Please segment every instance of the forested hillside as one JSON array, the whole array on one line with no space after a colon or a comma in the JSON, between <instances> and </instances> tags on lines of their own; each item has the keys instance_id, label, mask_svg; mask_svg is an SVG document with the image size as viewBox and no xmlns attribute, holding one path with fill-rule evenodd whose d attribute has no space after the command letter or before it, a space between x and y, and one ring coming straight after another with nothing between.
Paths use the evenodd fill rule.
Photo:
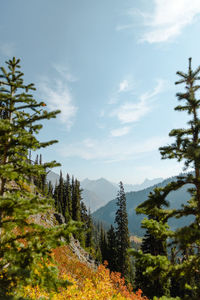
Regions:
<instances>
[{"instance_id":1,"label":"forested hillside","mask_svg":"<svg viewBox=\"0 0 200 300\"><path fill-rule=\"evenodd\" d=\"M112 272L102 264L105 254L110 261L111 253L103 227L99 225L95 227L92 223L91 216L81 199L80 181L68 174L64 179L61 172L57 183L54 187L51 182L47 182L47 174L50 168L61 165L54 161L48 163L43 161L42 155L37 155L34 160L31 153L58 142L55 140L40 142L37 136L43 125L39 122L56 117L59 111L48 112L44 102L38 102L30 92L35 90L34 84L25 84L23 77L24 75L20 70L20 60L14 57L6 62L7 68L1 66L0 85L0 299L38 299L42 297L46 299L95 299L143 299L141 289L133 293L133 288L121 275L128 277L129 273L127 268L128 258L127 249L129 245L129 238L126 214L126 201L122 186L119 195L118 231L116 233L116 261L120 262L119 257L123 257L122 264L115 264L113 271L121 271L121 273ZM126 235L121 234L125 227ZM119 208L123 200L123 209ZM125 218L119 215L122 211ZM120 239L124 236L125 240Z\"/></svg>"},{"instance_id":2,"label":"forested hillside","mask_svg":"<svg viewBox=\"0 0 200 300\"><path fill-rule=\"evenodd\" d=\"M200 101L195 98L195 94L200 87L194 83L199 80L200 67L192 71L190 57L188 73L176 72L182 79L176 83L186 83L187 93L178 93L177 96L180 101L184 100L187 105L179 105L175 109L179 111L186 110L191 117L186 129L173 129L169 134L175 138L175 143L159 148L163 159L175 159L185 162L185 170L192 166L193 172L183 173L176 177L170 178L155 186L138 192L125 193L123 184L120 180L117 197L92 215L97 219L92 221L91 213L82 200L82 191L79 179L67 174L65 179L61 170L58 182L54 185L46 180L49 169L61 165L55 161L44 162L42 156L38 151L57 142L56 139L41 143L36 136L43 127L38 122L55 118L59 111L47 112L45 102L38 102L31 93L35 89L33 84L25 84L23 78L24 74L20 71L20 60L15 58L6 62L7 68L1 67L0 86L0 251L0 294L2 299L36 299L42 297L46 299L85 299L147 299L146 296L151 299L198 299L200 291L199 281L200 243L199 231L200 217L200 158L199 143L200 121L198 117ZM136 218L140 221L144 232L141 247L131 248L130 232L143 234ZM97 218L111 224L107 230L102 223L98 222ZM31 154L36 151L36 156L33 161Z\"/></svg>"},{"instance_id":3,"label":"forested hillside","mask_svg":"<svg viewBox=\"0 0 200 300\"><path fill-rule=\"evenodd\" d=\"M127 205L127 209L129 225L129 231L134 235L143 236L145 231L141 227L141 222L144 216L136 214L135 208L146 200L147 200L149 193L153 191L155 187L163 187L168 184L172 181L176 181L178 177L171 177L149 188L136 192L132 192L126 193ZM108 204L94 212L92 215L94 219L99 221L105 222L109 224L114 224L114 221L116 209L116 199L109 202ZM188 184L176 191L172 191L167 197L171 208L177 208L175 209L181 208L181 205L186 203L190 196L187 190L192 186ZM170 220L169 224L174 230L181 226L185 224L189 224L193 219L191 216L182 220L174 218Z\"/></svg>"}]
</instances>

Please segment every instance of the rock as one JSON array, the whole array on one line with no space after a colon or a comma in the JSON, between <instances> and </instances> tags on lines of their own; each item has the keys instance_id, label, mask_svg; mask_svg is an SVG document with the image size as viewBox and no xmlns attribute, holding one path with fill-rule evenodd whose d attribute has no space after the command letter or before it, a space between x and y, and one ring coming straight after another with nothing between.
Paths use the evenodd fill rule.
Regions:
<instances>
[{"instance_id":1,"label":"rock","mask_svg":"<svg viewBox=\"0 0 200 300\"><path fill-rule=\"evenodd\" d=\"M96 264L91 255L82 248L79 241L77 240L72 236L70 238L70 243L69 245L72 251L78 258L81 262L86 264L91 268L96 269Z\"/></svg>"}]
</instances>

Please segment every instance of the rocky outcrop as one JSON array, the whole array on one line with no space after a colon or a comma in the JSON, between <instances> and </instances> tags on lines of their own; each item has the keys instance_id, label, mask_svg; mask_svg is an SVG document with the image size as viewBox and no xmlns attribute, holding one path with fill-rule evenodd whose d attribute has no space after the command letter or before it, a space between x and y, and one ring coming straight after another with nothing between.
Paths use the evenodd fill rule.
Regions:
<instances>
[{"instance_id":1,"label":"rocky outcrop","mask_svg":"<svg viewBox=\"0 0 200 300\"><path fill-rule=\"evenodd\" d=\"M97 265L96 263L90 254L83 249L80 244L79 241L72 236L71 236L70 240L70 244L69 245L72 251L78 258L81 262L86 264L90 267L96 269Z\"/></svg>"},{"instance_id":2,"label":"rocky outcrop","mask_svg":"<svg viewBox=\"0 0 200 300\"><path fill-rule=\"evenodd\" d=\"M89 267L95 269L97 268L97 265L95 261L89 253L84 250L81 246L79 241L72 236L71 235L70 240L69 247L71 250L80 261L80 262L84 263ZM37 214L31 217L34 221L36 223L43 226L48 227L52 227L56 225L60 225L65 223L64 217L61 214L54 211L50 211L46 214ZM65 242L64 238L63 240L62 238L62 242Z\"/></svg>"}]
</instances>

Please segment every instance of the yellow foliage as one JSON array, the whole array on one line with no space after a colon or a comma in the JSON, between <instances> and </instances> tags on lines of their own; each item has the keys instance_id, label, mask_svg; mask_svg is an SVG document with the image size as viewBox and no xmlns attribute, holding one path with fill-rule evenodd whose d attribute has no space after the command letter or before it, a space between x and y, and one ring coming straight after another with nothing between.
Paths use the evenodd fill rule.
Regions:
<instances>
[{"instance_id":1,"label":"yellow foliage","mask_svg":"<svg viewBox=\"0 0 200 300\"><path fill-rule=\"evenodd\" d=\"M62 278L69 281L73 284L66 289L62 289L57 293L50 294L46 292L41 290L38 286L34 287L28 286L24 288L24 296L33 299L40 299L41 296L45 299L60 300L68 299L87 300L108 300L112 299L121 300L127 299L138 300L147 300L147 298L141 296L142 292L140 291L134 293L125 286L124 281L120 276L119 273L111 273L105 266L101 265L91 278L86 277L84 281L80 286L77 279L74 279L72 275L68 274L63 275Z\"/></svg>"}]
</instances>

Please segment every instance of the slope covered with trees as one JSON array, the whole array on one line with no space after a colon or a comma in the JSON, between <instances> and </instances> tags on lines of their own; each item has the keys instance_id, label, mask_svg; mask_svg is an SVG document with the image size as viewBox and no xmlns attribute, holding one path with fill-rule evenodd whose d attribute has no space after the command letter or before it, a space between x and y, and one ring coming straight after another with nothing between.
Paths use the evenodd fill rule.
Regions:
<instances>
[{"instance_id":1,"label":"slope covered with trees","mask_svg":"<svg viewBox=\"0 0 200 300\"><path fill-rule=\"evenodd\" d=\"M177 177L171 178L154 187L138 192L125 194L122 182L120 182L116 201L112 201L93 215L106 221L112 220L114 225L106 231L101 223L93 224L91 215L82 200L82 191L79 180L68 174L65 179L61 171L56 187L46 182L48 169L60 165L54 161L47 163L42 161L42 156L37 156L33 163L30 153L51 145L57 141L40 142L37 136L42 127L40 121L55 118L59 111L47 112L45 103L36 101L31 93L34 88L33 84L25 84L18 60L14 58L7 62L7 69L1 66L0 83L0 296L4 299L36 299L40 297L47 299L122 299L148 299L142 296L141 287L146 296L152 299L199 299L200 289L199 281L200 249L200 122L199 114L200 102L198 98L200 74L200 66L193 72L190 58L188 73L176 72L181 78L176 84L185 83L185 92L176 94L181 104L174 108L178 111L185 111L191 116L186 128L174 129L169 134L175 139L172 144L159 148L163 159L175 159L185 164L185 171L190 168L192 172L182 174ZM143 218L141 227L145 233L140 249L130 249L130 240L128 222L135 208L134 223L137 217ZM88 253L88 257L95 259L98 266L92 268L80 262L67 245L73 234L74 243L80 244ZM53 214L59 222L52 223L46 219ZM108 264L99 265L103 261L108 260Z\"/></svg>"},{"instance_id":2,"label":"slope covered with trees","mask_svg":"<svg viewBox=\"0 0 200 300\"><path fill-rule=\"evenodd\" d=\"M149 193L153 192L154 188L159 187L157 188L163 187L169 183L177 180L177 177L171 177L156 185L146 189L139 191L126 193L127 205L127 209L129 228L130 233L134 235L140 236L144 236L144 231L141 227L141 222L144 216L142 215L137 215L135 210L138 205L145 201L148 197ZM116 208L117 199L114 199L108 203L108 204L94 212L92 215L94 219L100 222L104 222L107 224L114 224ZM183 203L186 203L189 195L187 190L192 185L188 184L188 185L182 187L178 190L168 194L167 199L169 202L170 207L175 208L180 208ZM179 220L175 218L172 218L169 223L172 228L175 229L179 227L181 223L185 223L185 222L189 223L192 221L192 217L189 216L188 219L186 216L185 220Z\"/></svg>"},{"instance_id":3,"label":"slope covered with trees","mask_svg":"<svg viewBox=\"0 0 200 300\"><path fill-rule=\"evenodd\" d=\"M57 141L40 142L36 136L42 128L40 121L55 118L59 111L47 112L45 103L36 101L30 91L35 89L33 84L24 84L23 74L20 70L20 60L14 58L6 62L7 68L1 67L0 82L0 298L5 299L35 299L41 297L48 299L65 299L69 297L73 299L82 299L87 295L87 299L110 299L114 297L118 299L143 299L141 291L133 293L131 287L126 285L124 280L119 273L112 273L102 265L92 270L76 259L67 245L72 234L77 238L85 248L91 250L95 257L95 248L92 244L94 237L94 231L91 216L81 199L80 181L68 175L64 180L61 171L58 184L53 188L52 183L47 184L46 180L48 169L60 165L54 161L47 163L42 161L42 156L37 155L35 161L32 161L30 153L51 145ZM65 221L60 225L54 220L52 226L53 215ZM50 216L51 221L47 220ZM59 214L55 214L56 210Z\"/></svg>"},{"instance_id":4,"label":"slope covered with trees","mask_svg":"<svg viewBox=\"0 0 200 300\"><path fill-rule=\"evenodd\" d=\"M49 265L52 260L50 249L55 247L61 244L60 239L61 236L68 238L70 233L74 230L71 222L59 227L46 229L42 226L34 224L31 220L31 216L35 214L47 212L52 206L52 201L47 195L43 195L36 190L32 180L41 179L46 172L46 168L51 168L59 165L54 161L43 164L33 164L28 157L29 150L37 150L51 145L57 141L53 141L41 142L37 139L37 135L43 126L38 122L50 119L55 118L59 111L47 112L45 103L36 101L30 92L35 89L33 84L25 84L23 78L23 74L20 70L20 60L14 58L6 62L7 68L1 67L0 82L0 273L0 295L6 299L10 297L19 298L23 288L31 283L33 286L39 284L48 290L54 290L61 286L67 286L68 282L58 278L56 268Z\"/></svg>"}]
</instances>

